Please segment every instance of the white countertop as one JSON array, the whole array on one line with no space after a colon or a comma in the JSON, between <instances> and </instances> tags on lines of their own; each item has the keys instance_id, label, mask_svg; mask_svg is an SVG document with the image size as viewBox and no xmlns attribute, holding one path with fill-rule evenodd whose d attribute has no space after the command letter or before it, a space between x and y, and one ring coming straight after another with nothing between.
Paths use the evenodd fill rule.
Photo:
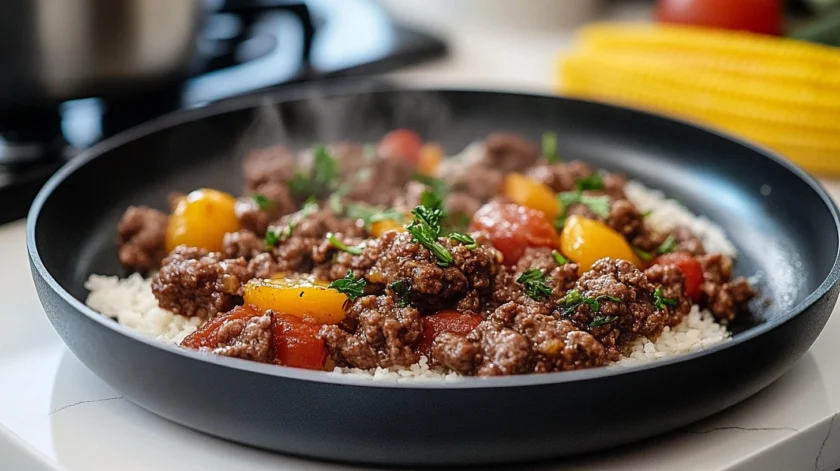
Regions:
<instances>
[{"instance_id":1,"label":"white countertop","mask_svg":"<svg viewBox=\"0 0 840 471\"><path fill-rule=\"evenodd\" d=\"M202 471L241 469L261 471L343 469L336 465L308 461L251 449L197 433L166 421L131 404L97 378L68 351L50 325L38 301L30 278L24 240L24 221L0 226L0 317L5 322L0 332L0 470L64 471L157 470ZM793 369L770 387L738 406L681 431L618 450L543 465L543 469L560 470L836 470L840 465L840 392L840 314L835 312L820 338ZM551 59L570 43L571 32L507 32L503 35L489 28L458 26L426 17L419 11L409 11L406 16L445 31L453 45L450 58L395 74L399 78L426 85L477 86L544 92L551 91ZM608 11L609 17L644 18L644 7L630 5ZM836 199L840 197L840 182L825 182Z\"/></svg>"}]
</instances>

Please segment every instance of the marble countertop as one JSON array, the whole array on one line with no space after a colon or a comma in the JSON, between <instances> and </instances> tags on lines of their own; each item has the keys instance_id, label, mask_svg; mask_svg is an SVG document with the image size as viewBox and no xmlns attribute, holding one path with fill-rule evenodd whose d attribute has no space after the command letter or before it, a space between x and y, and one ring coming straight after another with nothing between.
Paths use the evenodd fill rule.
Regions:
<instances>
[{"instance_id":1,"label":"marble countertop","mask_svg":"<svg viewBox=\"0 0 840 471\"><path fill-rule=\"evenodd\" d=\"M263 470L312 470L345 469L337 465L298 459L247 448L197 433L164 420L133 405L97 378L67 350L49 323L37 299L29 272L24 240L23 220L0 227L0 318L5 322L0 332L0 470L58 471L152 470L205 471L234 469ZM542 464L541 469L562 470L836 470L840 465L840 373L840 315L836 311L812 349L780 380L747 401L716 416L669 435L596 455ZM422 85L472 86L544 92L551 91L551 60L571 43L571 31L509 31L501 35L495 28L465 25L453 17L445 21L419 9L404 8L399 15L438 30L449 38L453 51L447 59L395 73L394 78ZM623 4L604 13L611 18L644 19L647 8L642 4ZM823 181L835 197L840 199L840 181Z\"/></svg>"}]
</instances>

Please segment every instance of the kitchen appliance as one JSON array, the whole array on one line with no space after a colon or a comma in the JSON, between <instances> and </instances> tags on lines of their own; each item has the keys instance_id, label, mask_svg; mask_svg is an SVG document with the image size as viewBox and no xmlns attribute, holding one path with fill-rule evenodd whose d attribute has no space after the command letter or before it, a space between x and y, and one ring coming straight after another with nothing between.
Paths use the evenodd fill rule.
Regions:
<instances>
[{"instance_id":1,"label":"kitchen appliance","mask_svg":"<svg viewBox=\"0 0 840 471\"><path fill-rule=\"evenodd\" d=\"M132 402L175 422L206 433L264 449L333 460L402 465L465 465L539 459L603 449L663 433L709 416L750 397L781 376L807 351L827 322L840 292L840 213L825 191L805 172L776 155L711 130L651 114L603 104L559 97L466 91L390 90L364 93L344 89L325 95L277 93L241 98L164 117L131 130L78 157L44 188L33 205L27 228L27 242L36 288L49 318L72 352L92 371ZM86 279L91 274L124 275L117 256L115 227L128 204L144 204L166 209L169 192L209 187L237 193L241 190L241 159L252 147L276 143L297 147L343 139L370 143L398 126L414 128L429 140L442 144L450 155L478 138L501 129L522 133L535 141L546 129L558 133L559 154L627 175L662 191L722 226L740 252L735 275L761 273L756 286L762 298L752 315L730 325L734 338L701 351L628 368L602 368L559 373L490 378L466 378L453 382L391 383L245 361L177 348L128 330L84 305Z\"/></svg>"},{"instance_id":2,"label":"kitchen appliance","mask_svg":"<svg viewBox=\"0 0 840 471\"><path fill-rule=\"evenodd\" d=\"M10 45L20 42L28 54L54 58L61 43L55 39L40 41L48 54L35 47L40 35L10 23L12 18L30 18L30 27L42 29L58 22L54 15L72 15L89 28L109 22L91 12L110 11L116 15L113 31L88 33L92 37L69 39L67 47L78 53L75 57L105 68L99 74L76 65L43 70L11 46L0 54L0 63L18 60L15 74L0 74L0 83L13 87L16 93L0 93L0 223L23 217L36 192L58 168L81 149L149 119L178 109L202 106L210 102L271 87L316 83L323 80L365 76L445 55L445 44L432 36L394 24L376 2L369 0L318 1L234 0L211 2L155 0L72 0L63 2L16 0L3 5L0 16L0 40ZM159 44L143 46L143 41L154 41L146 32L156 20L163 23L161 35L172 36L181 28L193 36L194 52L181 36L169 39L173 48L160 59L173 67L142 68L142 59L116 61L108 42L120 38L142 50L158 50ZM66 83L65 89L55 89L50 83ZM87 30L77 25L73 30L77 36ZM65 80L70 72L75 73L76 81ZM109 71L114 74L109 82L103 78ZM105 51L85 51L95 45ZM71 12L73 5L85 11ZM86 96L91 98L63 101Z\"/></svg>"}]
</instances>

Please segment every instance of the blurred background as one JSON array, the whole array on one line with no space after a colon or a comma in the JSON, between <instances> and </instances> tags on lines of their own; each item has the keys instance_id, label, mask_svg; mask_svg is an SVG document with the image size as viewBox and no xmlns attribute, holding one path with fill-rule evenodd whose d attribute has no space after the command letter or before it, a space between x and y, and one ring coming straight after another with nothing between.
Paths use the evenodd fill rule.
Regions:
<instances>
[{"instance_id":1,"label":"blurred background","mask_svg":"<svg viewBox=\"0 0 840 471\"><path fill-rule=\"evenodd\" d=\"M776 150L820 176L840 175L840 23L840 0L237 0L4 0L0 6L0 155L0 223L23 217L37 190L68 159L105 138L160 115L266 89L327 86L340 80L359 80L374 83L483 88L572 95L648 109L724 129Z\"/></svg>"}]
</instances>

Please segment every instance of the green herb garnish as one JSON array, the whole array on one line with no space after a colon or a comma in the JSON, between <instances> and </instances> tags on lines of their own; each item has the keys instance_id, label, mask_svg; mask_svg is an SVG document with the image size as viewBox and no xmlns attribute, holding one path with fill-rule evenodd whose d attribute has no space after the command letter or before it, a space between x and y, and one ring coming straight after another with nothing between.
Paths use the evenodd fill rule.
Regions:
<instances>
[{"instance_id":1,"label":"green herb garnish","mask_svg":"<svg viewBox=\"0 0 840 471\"><path fill-rule=\"evenodd\" d=\"M609 324L617 320L619 316L595 316L588 326L593 327L598 327Z\"/></svg>"},{"instance_id":2,"label":"green herb garnish","mask_svg":"<svg viewBox=\"0 0 840 471\"><path fill-rule=\"evenodd\" d=\"M348 270L347 275L343 278L332 282L327 286L344 294L348 297L348 300L352 302L363 296L366 284L364 278L355 279L354 275L352 270Z\"/></svg>"},{"instance_id":3,"label":"green herb garnish","mask_svg":"<svg viewBox=\"0 0 840 471\"><path fill-rule=\"evenodd\" d=\"M564 224L569 208L575 204L581 204L586 206L595 214L605 219L609 217L610 209L610 201L609 196L605 195L599 196L593 196L584 194L579 190L574 192L564 192L557 195L558 202L562 207L561 216Z\"/></svg>"},{"instance_id":4,"label":"green herb garnish","mask_svg":"<svg viewBox=\"0 0 840 471\"><path fill-rule=\"evenodd\" d=\"M657 254L661 255L673 252L676 248L677 242L673 235L669 235L665 240L656 250Z\"/></svg>"},{"instance_id":5,"label":"green herb garnish","mask_svg":"<svg viewBox=\"0 0 840 471\"><path fill-rule=\"evenodd\" d=\"M548 163L556 163L559 159L557 145L557 137L555 133L549 132L545 132L542 136L542 153Z\"/></svg>"},{"instance_id":6,"label":"green herb garnish","mask_svg":"<svg viewBox=\"0 0 840 471\"><path fill-rule=\"evenodd\" d=\"M577 179L576 184L577 189L579 192L591 190L603 190L604 188L603 180L601 174L597 173L594 173L588 177L581 178Z\"/></svg>"},{"instance_id":7,"label":"green herb garnish","mask_svg":"<svg viewBox=\"0 0 840 471\"><path fill-rule=\"evenodd\" d=\"M270 210L274 205L274 201L262 194L257 193L251 196L255 202L260 210Z\"/></svg>"},{"instance_id":8,"label":"green herb garnish","mask_svg":"<svg viewBox=\"0 0 840 471\"><path fill-rule=\"evenodd\" d=\"M413 179L427 186L432 193L436 195L442 201L449 192L448 184L443 180L418 173L414 173Z\"/></svg>"},{"instance_id":9,"label":"green herb garnish","mask_svg":"<svg viewBox=\"0 0 840 471\"><path fill-rule=\"evenodd\" d=\"M523 273L516 281L524 286L526 294L533 299L538 300L550 296L553 290L546 284L543 272L538 269L532 269Z\"/></svg>"},{"instance_id":10,"label":"green herb garnish","mask_svg":"<svg viewBox=\"0 0 840 471\"><path fill-rule=\"evenodd\" d=\"M397 280L390 284L389 287L398 297L397 303L398 307L405 307L409 305L409 295L411 290L409 284L402 280Z\"/></svg>"},{"instance_id":11,"label":"green herb garnish","mask_svg":"<svg viewBox=\"0 0 840 471\"><path fill-rule=\"evenodd\" d=\"M294 195L299 196L308 194L323 197L333 192L337 188L338 166L334 158L330 155L325 146L317 146L314 151L314 158L312 167L309 172L298 172L288 184L290 189Z\"/></svg>"},{"instance_id":12,"label":"green herb garnish","mask_svg":"<svg viewBox=\"0 0 840 471\"><path fill-rule=\"evenodd\" d=\"M292 237L294 231L295 225L293 221L289 221L286 227L280 230L276 230L268 229L265 236L264 241L267 251L278 245L281 241L286 240Z\"/></svg>"},{"instance_id":13,"label":"green herb garnish","mask_svg":"<svg viewBox=\"0 0 840 471\"><path fill-rule=\"evenodd\" d=\"M579 306L584 304L589 305L593 313L597 314L600 310L602 302L606 300L616 302L621 302L621 299L617 297L604 295L592 298L582 296L578 290L570 290L558 301L558 305L565 308L564 314L568 315Z\"/></svg>"},{"instance_id":14,"label":"green herb garnish","mask_svg":"<svg viewBox=\"0 0 840 471\"><path fill-rule=\"evenodd\" d=\"M553 249L552 254L552 255L557 264L561 266L566 264L568 263L568 259L562 255L559 251Z\"/></svg>"},{"instance_id":15,"label":"green herb garnish","mask_svg":"<svg viewBox=\"0 0 840 471\"><path fill-rule=\"evenodd\" d=\"M450 266L454 261L450 252L439 242L438 238L441 232L440 222L443 215L441 208L433 208L421 205L414 208L411 212L415 216L413 221L405 229L412 234L415 240L427 248L437 257L439 266L444 267Z\"/></svg>"},{"instance_id":16,"label":"green herb garnish","mask_svg":"<svg viewBox=\"0 0 840 471\"><path fill-rule=\"evenodd\" d=\"M653 214L653 211L651 210L646 210L641 213L642 218L646 218L652 214Z\"/></svg>"},{"instance_id":17,"label":"green herb garnish","mask_svg":"<svg viewBox=\"0 0 840 471\"><path fill-rule=\"evenodd\" d=\"M664 297L662 294L662 286L660 285L655 289L654 294L654 305L657 311L662 311L666 305L672 307L677 305L678 301L674 299Z\"/></svg>"},{"instance_id":18,"label":"green herb garnish","mask_svg":"<svg viewBox=\"0 0 840 471\"><path fill-rule=\"evenodd\" d=\"M335 247L340 250L357 256L363 253L362 247L350 247L345 244L337 238L335 234L331 233L327 235L327 240Z\"/></svg>"},{"instance_id":19,"label":"green herb garnish","mask_svg":"<svg viewBox=\"0 0 840 471\"><path fill-rule=\"evenodd\" d=\"M305 202L301 210L298 211L299 217L303 218L314 214L318 212L320 208L317 199L314 195L310 195Z\"/></svg>"},{"instance_id":20,"label":"green herb garnish","mask_svg":"<svg viewBox=\"0 0 840 471\"><path fill-rule=\"evenodd\" d=\"M631 246L632 249L635 254L642 260L646 262L649 262L653 260L654 256L655 255L651 253L643 250L635 246Z\"/></svg>"},{"instance_id":21,"label":"green herb garnish","mask_svg":"<svg viewBox=\"0 0 840 471\"><path fill-rule=\"evenodd\" d=\"M457 241L463 244L468 250L473 250L477 247L477 243L474 238L466 234L456 232L452 232L454 233L449 234L449 238L453 240Z\"/></svg>"}]
</instances>

